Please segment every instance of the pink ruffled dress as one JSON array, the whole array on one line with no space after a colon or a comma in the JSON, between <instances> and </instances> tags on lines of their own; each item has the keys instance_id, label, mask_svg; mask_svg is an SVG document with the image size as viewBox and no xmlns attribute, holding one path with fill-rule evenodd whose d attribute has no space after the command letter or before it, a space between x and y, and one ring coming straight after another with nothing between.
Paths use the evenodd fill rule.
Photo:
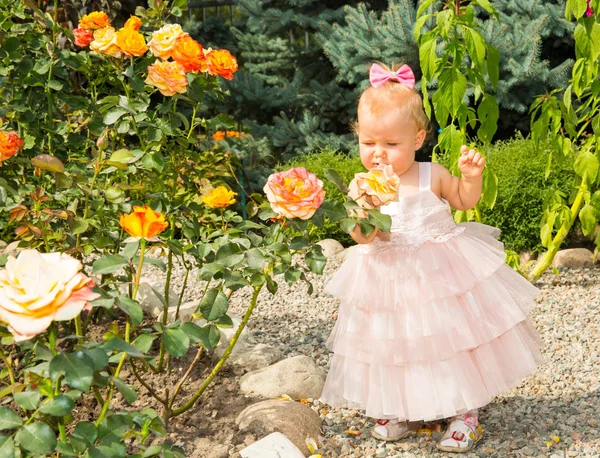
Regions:
<instances>
[{"instance_id":1,"label":"pink ruffled dress","mask_svg":"<svg viewBox=\"0 0 600 458\"><path fill-rule=\"evenodd\" d=\"M478 223L455 223L448 206L430 190L431 163L419 163L419 191L382 207L381 212L392 216L392 226L388 241L379 236L370 244L357 246L326 286L327 292L341 299L337 321L326 345L334 354L321 398L326 404L365 410L367 416L378 419L421 420L427 421L451 417L488 404L494 396L509 390L534 371L542 359L539 350L541 339L527 318L539 290L505 264L503 244L497 240L500 230Z\"/></svg>"}]
</instances>

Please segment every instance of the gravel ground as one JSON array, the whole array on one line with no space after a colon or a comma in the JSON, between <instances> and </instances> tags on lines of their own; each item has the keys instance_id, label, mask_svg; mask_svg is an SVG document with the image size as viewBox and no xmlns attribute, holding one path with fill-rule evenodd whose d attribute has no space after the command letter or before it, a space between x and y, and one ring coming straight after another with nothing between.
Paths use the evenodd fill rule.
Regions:
<instances>
[{"instance_id":1,"label":"gravel ground","mask_svg":"<svg viewBox=\"0 0 600 458\"><path fill-rule=\"evenodd\" d=\"M520 386L500 397L480 411L480 420L485 431L483 439L473 451L464 455L470 457L600 457L600 296L600 269L565 269L558 276L547 272L536 285L541 289L537 306L530 316L545 343L542 349L545 361L532 376L528 377ZM323 286L339 266L338 262L329 260L324 276L310 276L315 292L309 297L304 283L289 286L281 281L276 296L263 291L248 326L254 342L267 344L280 348L287 357L303 354L311 357L326 371L329 365L330 355L324 344L335 322L339 302L323 293ZM311 407L321 415L325 437L324 457L438 457L457 456L435 450L435 442L440 433L387 444L369 437L373 421L354 409L332 408L314 399ZM250 291L241 290L232 297L229 313L242 316L250 298ZM196 299L200 286L192 283L186 294L186 299ZM362 433L357 436L346 434L348 428ZM229 454L234 454L240 447L231 447ZM174 279L182 277L176 272Z\"/></svg>"}]
</instances>

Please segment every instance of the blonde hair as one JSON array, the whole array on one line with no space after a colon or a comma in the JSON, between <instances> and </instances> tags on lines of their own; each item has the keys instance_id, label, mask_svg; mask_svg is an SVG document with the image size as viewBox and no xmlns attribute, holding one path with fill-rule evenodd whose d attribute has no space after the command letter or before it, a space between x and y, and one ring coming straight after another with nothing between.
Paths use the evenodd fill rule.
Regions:
<instances>
[{"instance_id":1,"label":"blonde hair","mask_svg":"<svg viewBox=\"0 0 600 458\"><path fill-rule=\"evenodd\" d=\"M424 130L428 133L430 123L428 118L424 111L421 96L413 89L401 83L393 81L389 81L377 88L371 85L367 89L363 91L359 99L358 108L359 113L364 109L368 110L370 114L378 116L394 110L398 110L404 115L420 130ZM397 71L401 66L396 64L390 69L383 64L379 63L386 71ZM358 129L358 121L351 126L356 133Z\"/></svg>"}]
</instances>

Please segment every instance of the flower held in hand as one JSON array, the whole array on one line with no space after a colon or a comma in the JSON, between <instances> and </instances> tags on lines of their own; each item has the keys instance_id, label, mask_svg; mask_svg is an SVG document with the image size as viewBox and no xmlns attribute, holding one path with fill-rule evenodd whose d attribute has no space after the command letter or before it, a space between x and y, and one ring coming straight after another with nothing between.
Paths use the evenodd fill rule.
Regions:
<instances>
[{"instance_id":1,"label":"flower held in hand","mask_svg":"<svg viewBox=\"0 0 600 458\"><path fill-rule=\"evenodd\" d=\"M383 204L396 200L398 191L399 181L399 177L395 174L391 165L387 165L382 168L373 169L367 172L356 174L353 180L361 194L365 194L373 199L375 197Z\"/></svg>"}]
</instances>

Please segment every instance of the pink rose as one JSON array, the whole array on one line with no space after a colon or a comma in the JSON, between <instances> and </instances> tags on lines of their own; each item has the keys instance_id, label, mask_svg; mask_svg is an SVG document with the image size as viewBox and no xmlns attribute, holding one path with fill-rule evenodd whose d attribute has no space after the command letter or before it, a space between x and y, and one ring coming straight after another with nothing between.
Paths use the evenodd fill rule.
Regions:
<instances>
[{"instance_id":1,"label":"pink rose","mask_svg":"<svg viewBox=\"0 0 600 458\"><path fill-rule=\"evenodd\" d=\"M269 201L274 212L288 218L299 218L305 220L311 218L323 202L325 194L323 187L323 182L314 174L308 172L305 168L298 167L283 172L275 173L269 176L267 183L264 187L264 191Z\"/></svg>"},{"instance_id":2,"label":"pink rose","mask_svg":"<svg viewBox=\"0 0 600 458\"><path fill-rule=\"evenodd\" d=\"M21 252L17 258L10 256L4 269L0 270L0 321L7 323L9 331L13 334L15 341L27 340L45 331L53 321L65 321L77 317L87 304L100 296L89 289L90 279L80 271L83 265L76 259L63 253L42 253L29 249Z\"/></svg>"}]
</instances>

